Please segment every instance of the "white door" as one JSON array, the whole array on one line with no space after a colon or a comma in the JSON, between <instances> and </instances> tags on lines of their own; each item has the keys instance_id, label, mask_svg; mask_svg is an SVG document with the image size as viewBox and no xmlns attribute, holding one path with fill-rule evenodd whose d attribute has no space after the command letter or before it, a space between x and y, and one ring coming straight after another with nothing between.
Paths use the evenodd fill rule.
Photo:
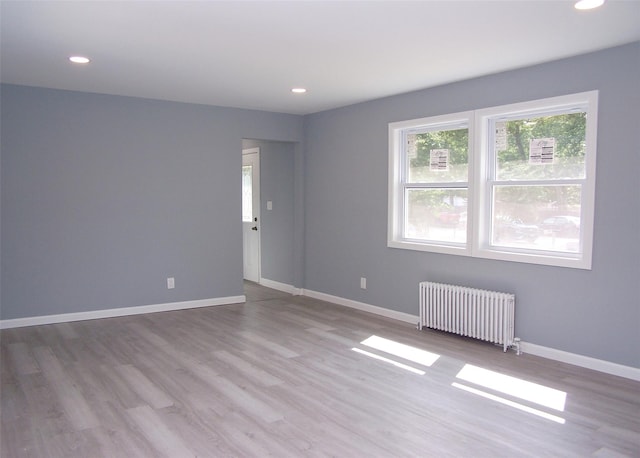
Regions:
<instances>
[{"instance_id":1,"label":"white door","mask_svg":"<svg viewBox=\"0 0 640 458\"><path fill-rule=\"evenodd\" d=\"M243 236L243 255L244 279L255 282L260 282L260 217L259 212L260 208L259 161L259 148L243 149L242 172L242 214Z\"/></svg>"}]
</instances>

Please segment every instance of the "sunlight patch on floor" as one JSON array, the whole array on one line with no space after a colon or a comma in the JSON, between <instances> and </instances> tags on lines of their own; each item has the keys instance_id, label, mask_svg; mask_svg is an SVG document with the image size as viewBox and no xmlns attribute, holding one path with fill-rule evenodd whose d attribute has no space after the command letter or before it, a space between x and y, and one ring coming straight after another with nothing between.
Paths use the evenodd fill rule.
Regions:
<instances>
[{"instance_id":1,"label":"sunlight patch on floor","mask_svg":"<svg viewBox=\"0 0 640 458\"><path fill-rule=\"evenodd\" d=\"M470 387L454 382L452 386L494 401L517 409L561 424L565 424L565 419L552 414L509 400L483 391Z\"/></svg>"},{"instance_id":2,"label":"sunlight patch on floor","mask_svg":"<svg viewBox=\"0 0 640 458\"><path fill-rule=\"evenodd\" d=\"M440 355L384 338L374 335L362 341L361 344L392 355L429 367L440 357Z\"/></svg>"},{"instance_id":3,"label":"sunlight patch on floor","mask_svg":"<svg viewBox=\"0 0 640 458\"><path fill-rule=\"evenodd\" d=\"M469 364L465 364L455 377L459 380L467 382L505 395L506 397L491 393L485 390L465 385L454 381L451 386L482 397L540 417L557 423L564 424L566 419L525 404L530 403L559 411L564 411L566 396L565 392L532 382ZM405 360L428 367L432 365L439 359L440 355L378 336L372 335L359 344L389 355L388 357L359 348L353 347L352 351L383 362L419 375L426 375L425 371L399 361L397 359ZM507 397L517 398L515 401Z\"/></svg>"},{"instance_id":4,"label":"sunlight patch on floor","mask_svg":"<svg viewBox=\"0 0 640 458\"><path fill-rule=\"evenodd\" d=\"M352 348L352 350L358 353L372 358L378 360L391 364L395 366L419 375L425 375L426 372L412 367L407 365L381 356L358 348Z\"/></svg>"},{"instance_id":5,"label":"sunlight patch on floor","mask_svg":"<svg viewBox=\"0 0 640 458\"><path fill-rule=\"evenodd\" d=\"M456 377L463 380L524 400L559 411L564 411L566 399L566 393L562 391L551 388L535 383L468 364L466 364L459 372Z\"/></svg>"}]
</instances>

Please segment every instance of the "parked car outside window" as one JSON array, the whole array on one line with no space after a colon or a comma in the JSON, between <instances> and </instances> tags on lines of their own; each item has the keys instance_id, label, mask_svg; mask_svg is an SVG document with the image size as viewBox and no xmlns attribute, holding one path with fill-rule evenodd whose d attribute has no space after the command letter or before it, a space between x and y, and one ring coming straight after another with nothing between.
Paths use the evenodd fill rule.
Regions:
<instances>
[{"instance_id":1,"label":"parked car outside window","mask_svg":"<svg viewBox=\"0 0 640 458\"><path fill-rule=\"evenodd\" d=\"M496 233L493 241L496 242L511 240L525 240L531 242L535 241L540 234L540 230L538 226L531 224L526 224L519 219L506 216L497 216L495 225Z\"/></svg>"},{"instance_id":2,"label":"parked car outside window","mask_svg":"<svg viewBox=\"0 0 640 458\"><path fill-rule=\"evenodd\" d=\"M542 222L541 227L545 234L552 234L566 236L577 236L580 232L580 218L573 216L564 215L560 216L555 216L547 218Z\"/></svg>"}]
</instances>

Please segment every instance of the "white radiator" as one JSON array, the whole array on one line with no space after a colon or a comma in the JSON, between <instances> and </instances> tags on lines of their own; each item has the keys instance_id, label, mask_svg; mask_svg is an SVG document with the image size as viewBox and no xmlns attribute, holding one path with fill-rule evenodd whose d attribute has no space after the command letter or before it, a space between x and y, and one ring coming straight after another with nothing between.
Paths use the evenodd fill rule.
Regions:
<instances>
[{"instance_id":1,"label":"white radiator","mask_svg":"<svg viewBox=\"0 0 640 458\"><path fill-rule=\"evenodd\" d=\"M458 334L503 345L505 353L510 346L515 345L519 353L518 339L514 338L514 328L515 296L512 294L430 282L420 282L420 321L418 325L419 330L425 327Z\"/></svg>"}]
</instances>

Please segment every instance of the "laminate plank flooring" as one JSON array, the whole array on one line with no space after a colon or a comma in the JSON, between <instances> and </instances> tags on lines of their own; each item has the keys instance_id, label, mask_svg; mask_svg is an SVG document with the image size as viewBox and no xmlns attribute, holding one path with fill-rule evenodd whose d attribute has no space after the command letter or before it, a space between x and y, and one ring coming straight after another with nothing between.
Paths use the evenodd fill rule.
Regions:
<instances>
[{"instance_id":1,"label":"laminate plank flooring","mask_svg":"<svg viewBox=\"0 0 640 458\"><path fill-rule=\"evenodd\" d=\"M418 331L411 325L305 297L294 296L246 282L247 303L189 310L1 330L0 391L1 408L0 453L4 458L23 457L328 457L503 457L640 457L640 383L529 355L506 354L497 346L434 331ZM416 349L420 359L397 351ZM490 381L505 380L510 377L507 389ZM371 336L377 336L375 345L367 345ZM473 374L493 375L478 380ZM524 386L525 396L514 390Z\"/></svg>"}]
</instances>

